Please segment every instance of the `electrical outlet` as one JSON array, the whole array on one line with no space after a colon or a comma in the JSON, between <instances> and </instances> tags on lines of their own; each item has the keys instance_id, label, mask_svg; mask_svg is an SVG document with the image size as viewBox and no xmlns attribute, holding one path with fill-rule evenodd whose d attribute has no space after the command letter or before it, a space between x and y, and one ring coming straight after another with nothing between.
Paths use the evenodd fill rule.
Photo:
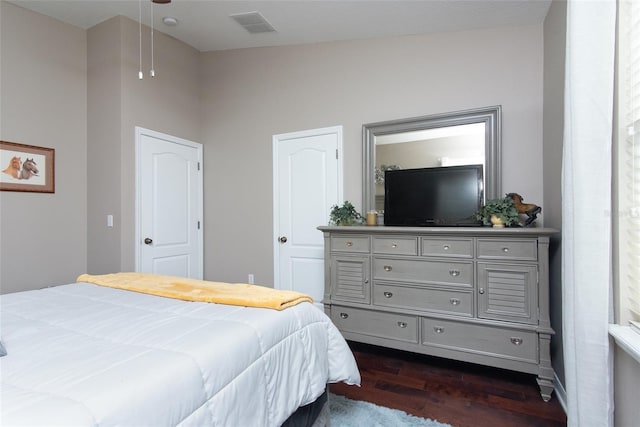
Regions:
<instances>
[{"instance_id":1,"label":"electrical outlet","mask_svg":"<svg viewBox=\"0 0 640 427\"><path fill-rule=\"evenodd\" d=\"M248 273L248 283L250 284L254 284L254 275L250 273L249 275Z\"/></svg>"}]
</instances>

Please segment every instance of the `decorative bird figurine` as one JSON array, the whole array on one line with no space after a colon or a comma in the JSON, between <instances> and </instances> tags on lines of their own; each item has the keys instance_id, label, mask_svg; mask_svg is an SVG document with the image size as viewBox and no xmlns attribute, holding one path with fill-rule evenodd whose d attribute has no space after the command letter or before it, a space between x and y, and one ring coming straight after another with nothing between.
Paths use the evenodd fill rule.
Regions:
<instances>
[{"instance_id":1,"label":"decorative bird figurine","mask_svg":"<svg viewBox=\"0 0 640 427\"><path fill-rule=\"evenodd\" d=\"M527 203L528 204L523 203L523 197L516 193L509 193L505 196L512 198L514 202L516 209L519 214L524 214L528 217L523 226L527 226L534 222L537 218L537 215L541 212L542 208L538 205Z\"/></svg>"}]
</instances>

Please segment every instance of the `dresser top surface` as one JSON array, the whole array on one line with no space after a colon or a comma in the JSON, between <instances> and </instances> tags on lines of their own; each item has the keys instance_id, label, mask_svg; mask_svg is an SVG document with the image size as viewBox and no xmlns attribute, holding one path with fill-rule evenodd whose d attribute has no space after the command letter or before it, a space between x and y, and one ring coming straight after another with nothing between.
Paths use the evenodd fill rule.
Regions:
<instances>
[{"instance_id":1,"label":"dresser top surface","mask_svg":"<svg viewBox=\"0 0 640 427\"><path fill-rule=\"evenodd\" d=\"M503 228L483 227L411 227L389 226L319 226L317 229L325 233L330 233L334 232L341 233L378 234L382 235L387 234L407 234L428 236L431 235L446 235L453 236L457 235L466 236L485 236L489 237L510 236L519 236L523 237L528 236L550 236L559 233L559 230L551 228L523 227L507 227Z\"/></svg>"}]
</instances>

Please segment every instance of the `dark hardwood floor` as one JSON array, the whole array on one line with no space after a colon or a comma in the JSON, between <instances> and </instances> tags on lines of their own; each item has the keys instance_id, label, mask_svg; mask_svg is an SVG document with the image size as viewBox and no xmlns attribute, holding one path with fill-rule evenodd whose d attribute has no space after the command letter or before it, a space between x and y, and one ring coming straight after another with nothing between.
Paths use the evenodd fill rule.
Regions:
<instances>
[{"instance_id":1,"label":"dark hardwood floor","mask_svg":"<svg viewBox=\"0 0 640 427\"><path fill-rule=\"evenodd\" d=\"M515 372L388 349L359 343L349 342L355 356L362 378L362 387L348 386L342 383L330 385L330 391L352 399L368 401L379 405L401 410L414 415L450 424L455 427L515 427L542 426L547 427L566 426L566 415L554 394L549 402L543 402L534 376Z\"/></svg>"}]
</instances>

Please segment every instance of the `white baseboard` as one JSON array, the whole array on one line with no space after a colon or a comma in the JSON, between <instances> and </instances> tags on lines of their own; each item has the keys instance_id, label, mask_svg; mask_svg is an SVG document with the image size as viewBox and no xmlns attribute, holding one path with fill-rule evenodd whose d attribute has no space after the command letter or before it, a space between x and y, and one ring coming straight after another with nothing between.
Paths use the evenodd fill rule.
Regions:
<instances>
[{"instance_id":1,"label":"white baseboard","mask_svg":"<svg viewBox=\"0 0 640 427\"><path fill-rule=\"evenodd\" d=\"M556 373L554 372L554 381L555 394L565 413L566 415L567 411L566 396L566 392Z\"/></svg>"}]
</instances>

